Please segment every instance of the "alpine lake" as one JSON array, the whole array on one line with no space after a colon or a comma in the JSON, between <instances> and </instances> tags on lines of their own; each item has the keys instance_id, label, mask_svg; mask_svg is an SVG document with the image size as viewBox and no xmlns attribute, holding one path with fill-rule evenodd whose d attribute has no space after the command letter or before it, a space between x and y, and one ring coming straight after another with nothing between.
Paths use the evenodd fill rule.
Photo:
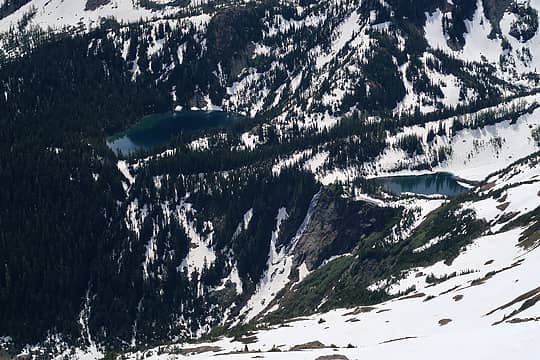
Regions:
<instances>
[{"instance_id":1,"label":"alpine lake","mask_svg":"<svg viewBox=\"0 0 540 360\"><path fill-rule=\"evenodd\" d=\"M118 155L130 155L142 150L149 151L157 147L165 145L169 143L176 137L184 133L190 133L207 129L216 128L225 128L234 125L243 118L238 115L220 111L203 111L185 110L177 112L158 113L145 116L137 123L128 129L122 132L109 137L106 142L109 148Z\"/></svg>"},{"instance_id":2,"label":"alpine lake","mask_svg":"<svg viewBox=\"0 0 540 360\"><path fill-rule=\"evenodd\" d=\"M411 193L425 195L435 195L456 196L469 190L465 186L461 185L453 175L449 173L440 172L440 173L427 174L423 175L400 176L384 177L375 178L374 180L383 186L384 189L389 192L397 195L405 193Z\"/></svg>"},{"instance_id":3,"label":"alpine lake","mask_svg":"<svg viewBox=\"0 0 540 360\"><path fill-rule=\"evenodd\" d=\"M227 128L239 122L243 117L228 112L216 111L185 110L178 112L157 113L145 116L137 123L128 129L110 137L106 141L109 148L118 155L131 155L140 151L150 151L155 148L168 144L176 137L184 133L190 133L215 128ZM397 195L405 193L411 193L425 195L433 195L456 196L468 190L450 173L439 172L431 174L404 176L376 177L372 180L383 186L386 191Z\"/></svg>"}]
</instances>

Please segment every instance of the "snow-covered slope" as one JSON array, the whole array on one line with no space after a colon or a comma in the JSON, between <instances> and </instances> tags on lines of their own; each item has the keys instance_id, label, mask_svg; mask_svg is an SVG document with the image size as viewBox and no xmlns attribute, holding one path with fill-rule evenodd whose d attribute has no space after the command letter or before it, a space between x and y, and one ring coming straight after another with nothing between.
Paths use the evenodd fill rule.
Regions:
<instances>
[{"instance_id":1,"label":"snow-covered slope","mask_svg":"<svg viewBox=\"0 0 540 360\"><path fill-rule=\"evenodd\" d=\"M18 24L25 15L32 14L29 24L41 27L57 29L68 28L89 30L98 26L101 18L114 17L120 22L126 23L152 19L175 14L184 9L197 7L199 2L192 2L185 6L169 6L179 2L171 0L146 2L158 6L153 9L149 6L144 6L142 1L124 0L95 1L89 0L31 0L15 12L0 20L0 31L5 31L11 28L17 28ZM87 6L95 2L98 6Z\"/></svg>"},{"instance_id":2,"label":"snow-covered slope","mask_svg":"<svg viewBox=\"0 0 540 360\"><path fill-rule=\"evenodd\" d=\"M448 172L467 180L482 181L488 174L502 169L515 161L532 153L539 149L539 145L532 135L532 130L540 124L540 109L534 108L540 99L539 95L533 95L518 99L476 112L472 114L445 119L416 126L406 127L396 135L388 139L389 148L373 163L365 164L371 176L377 174L382 175L386 173L401 174L421 173L421 171L411 171L420 168L424 165L436 163L431 170L436 171ZM437 135L432 141L427 140L429 131L436 132L438 128L452 129L456 120L465 124L473 122L473 119L489 111L494 113L489 116L495 118L502 115L499 122L495 124L462 129L458 131L452 131L441 136ZM394 146L400 139L413 134L423 139L424 154L414 156L410 156L403 150ZM510 108L519 104L525 109L534 104L531 113L527 113L514 120L509 112L505 117L504 110ZM446 148L451 149L447 159L438 164L436 160L437 156L437 150Z\"/></svg>"},{"instance_id":3,"label":"snow-covered slope","mask_svg":"<svg viewBox=\"0 0 540 360\"><path fill-rule=\"evenodd\" d=\"M271 325L260 324L256 328L237 338L224 338L213 342L169 345L129 354L129 358L135 359L141 357L153 359L184 358L180 353L190 358L205 358L218 355L225 359L244 359L258 357L273 359L314 359L319 356L340 354L350 359L399 357L405 359L428 359L436 355L442 359L453 359L457 357L483 359L505 359L510 358L535 359L540 349L534 337L540 330L540 284L536 275L540 270L540 244L538 236L538 205L540 201L540 157L538 154L489 177L475 192L482 196L462 206L474 209L478 218L488 218L490 226L483 234L461 250L460 254L451 262L442 261L426 267L416 267L402 272L399 278L372 284L372 288L383 289L393 295L408 290L408 294L376 305L336 310L285 321L281 324ZM526 219L514 224L515 217L505 217L503 213L513 211ZM503 224L513 224L500 229ZM453 241L449 238L442 241Z\"/></svg>"}]
</instances>

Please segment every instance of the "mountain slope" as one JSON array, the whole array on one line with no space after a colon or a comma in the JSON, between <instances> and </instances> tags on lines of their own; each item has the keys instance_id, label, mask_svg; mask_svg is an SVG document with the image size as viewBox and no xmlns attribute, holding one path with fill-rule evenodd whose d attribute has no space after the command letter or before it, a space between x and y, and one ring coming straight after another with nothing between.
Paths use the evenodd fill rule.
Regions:
<instances>
[{"instance_id":1,"label":"mountain slope","mask_svg":"<svg viewBox=\"0 0 540 360\"><path fill-rule=\"evenodd\" d=\"M372 306L356 307L315 314L269 326L262 324L242 336L206 343L169 345L129 356L152 356L156 359L184 351L203 353L193 358L205 358L210 355L234 353L223 357L227 359L251 358L253 354L233 354L245 350L262 351L265 358L287 358L310 359L327 354L343 354L350 358L359 358L374 354L384 357L400 353L405 359L424 358L433 354L439 346L450 342L455 345L440 355L449 359L458 356L469 356L501 358L518 355L526 359L534 359L533 335L539 328L539 291L537 279L529 275L538 272L539 240L537 231L538 225L539 156L537 154L487 178L474 192L481 198L463 204L461 209L474 208L477 217L490 220L490 227L461 250L459 255L450 262L438 262L433 265L409 269L400 274L398 278L372 284L371 288L383 288L392 295L407 290L407 296L398 296L392 300ZM519 222L507 216L515 206L525 209ZM440 233L439 242L429 241L432 247L454 239ZM278 349L285 353L271 353L271 349ZM492 339L497 339L498 345L493 347ZM523 197L527 197L529 204L522 202Z\"/></svg>"},{"instance_id":2,"label":"mountain slope","mask_svg":"<svg viewBox=\"0 0 540 360\"><path fill-rule=\"evenodd\" d=\"M402 309L424 318L388 337L378 324L366 344L352 338L338 342L329 330L305 339L344 346L346 341L359 346L405 337L478 326L480 334L489 322L503 317L500 310L479 321L480 307L490 303L495 308L535 287L520 271L533 272L536 236L537 183L540 115L535 63L538 42L536 1L342 1L200 2L32 1L0 20L2 30L24 18L13 30L0 34L0 99L1 159L3 182L0 201L5 204L0 250L0 307L2 346L11 353L47 351L50 356L92 350L89 356L150 346L279 323L296 316L311 316L309 321L291 323L310 326L322 311L335 325L361 331L373 321L393 320ZM231 111L246 116L232 127L185 132L158 147L129 155L114 154L107 146L109 137L135 124L145 115L186 109ZM431 173L448 170L472 190L456 198L389 195L374 178L387 175ZM424 303L423 299L514 264L511 259L522 254L515 244L522 235L530 250L523 263L499 274L515 274L521 280L508 297L490 288L494 278L470 289L460 303L468 306L443 315L453 292ZM288 336L287 327L261 332L275 338L255 343L264 350L286 343L284 350L305 340ZM338 308L369 305L396 309L358 322ZM218 345L226 352L243 346L223 339ZM399 301L391 298L414 291L426 295ZM497 260L477 258L477 246ZM440 328L438 321L449 318L455 321ZM506 323L494 332L512 332ZM34 297L27 297L24 289L35 289ZM534 323L522 325L528 335ZM35 323L36 314L49 314ZM497 285L510 287L508 278ZM54 24L55 31L39 29Z\"/></svg>"}]
</instances>

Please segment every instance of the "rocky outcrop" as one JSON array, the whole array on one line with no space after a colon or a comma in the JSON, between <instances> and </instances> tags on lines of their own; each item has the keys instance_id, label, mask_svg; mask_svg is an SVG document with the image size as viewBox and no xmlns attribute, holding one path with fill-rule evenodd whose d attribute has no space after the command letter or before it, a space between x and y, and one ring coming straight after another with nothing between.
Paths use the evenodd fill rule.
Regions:
<instances>
[{"instance_id":1,"label":"rocky outcrop","mask_svg":"<svg viewBox=\"0 0 540 360\"><path fill-rule=\"evenodd\" d=\"M508 9L512 2L512 0L483 0L483 5L486 18L489 20L492 26L492 31L490 35L492 38L497 34L501 34L500 26L500 22L506 10Z\"/></svg>"},{"instance_id":2,"label":"rocky outcrop","mask_svg":"<svg viewBox=\"0 0 540 360\"><path fill-rule=\"evenodd\" d=\"M218 75L211 79L209 85L209 94L213 103L219 104L225 95L224 85L229 85L233 82L243 69L248 67L254 48L253 43L261 38L262 34L262 28L260 22L262 15L257 8L249 8L236 7L226 9L216 14L211 20L208 25L206 36L207 56L206 60L208 69Z\"/></svg>"},{"instance_id":3,"label":"rocky outcrop","mask_svg":"<svg viewBox=\"0 0 540 360\"><path fill-rule=\"evenodd\" d=\"M111 0L87 0L85 7L85 11L93 11L99 8L100 7L105 5L111 2Z\"/></svg>"},{"instance_id":4,"label":"rocky outcrop","mask_svg":"<svg viewBox=\"0 0 540 360\"><path fill-rule=\"evenodd\" d=\"M207 33L207 44L209 60L215 64L220 63L224 66L230 66L234 60L240 57L245 58L245 52L251 42L258 40L261 36L262 32L258 14L256 10L251 8L229 8L215 15L211 20L208 26Z\"/></svg>"},{"instance_id":5,"label":"rocky outcrop","mask_svg":"<svg viewBox=\"0 0 540 360\"><path fill-rule=\"evenodd\" d=\"M344 199L333 189L325 189L321 194L320 198L311 220L295 249L295 261L298 266L305 262L308 270L316 269L328 258L350 252L359 241L375 231L379 231L384 227L387 218L393 215L394 209L382 208L367 202L356 202Z\"/></svg>"}]
</instances>

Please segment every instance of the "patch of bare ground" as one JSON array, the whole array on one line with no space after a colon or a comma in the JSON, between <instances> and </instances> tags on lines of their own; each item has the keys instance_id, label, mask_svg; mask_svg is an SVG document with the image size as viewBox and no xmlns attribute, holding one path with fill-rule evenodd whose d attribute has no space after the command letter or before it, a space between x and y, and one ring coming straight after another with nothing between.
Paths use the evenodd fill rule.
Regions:
<instances>
[{"instance_id":1,"label":"patch of bare ground","mask_svg":"<svg viewBox=\"0 0 540 360\"><path fill-rule=\"evenodd\" d=\"M480 188L480 192L486 192L490 190L491 189L496 186L496 182L491 182L484 185Z\"/></svg>"},{"instance_id":2,"label":"patch of bare ground","mask_svg":"<svg viewBox=\"0 0 540 360\"><path fill-rule=\"evenodd\" d=\"M420 298L426 296L426 294L424 293L416 293L418 294L414 294L402 297L397 300L405 300L409 299Z\"/></svg>"},{"instance_id":3,"label":"patch of bare ground","mask_svg":"<svg viewBox=\"0 0 540 360\"><path fill-rule=\"evenodd\" d=\"M92 11L111 2L111 0L87 0L85 7L85 10L88 11Z\"/></svg>"},{"instance_id":4,"label":"patch of bare ground","mask_svg":"<svg viewBox=\"0 0 540 360\"><path fill-rule=\"evenodd\" d=\"M245 344L251 344L257 342L258 339L256 335L247 335L249 336L244 336L236 338L233 340Z\"/></svg>"},{"instance_id":5,"label":"patch of bare ground","mask_svg":"<svg viewBox=\"0 0 540 360\"><path fill-rule=\"evenodd\" d=\"M367 306L363 306L365 307L361 307L357 308L354 310L343 315L344 316L357 315L363 313L367 313L372 311L376 309L375 307Z\"/></svg>"},{"instance_id":6,"label":"patch of bare ground","mask_svg":"<svg viewBox=\"0 0 540 360\"><path fill-rule=\"evenodd\" d=\"M519 246L526 250L531 251L537 248L540 244L540 221L537 221L532 225L527 228L523 233L519 240Z\"/></svg>"},{"instance_id":7,"label":"patch of bare ground","mask_svg":"<svg viewBox=\"0 0 540 360\"><path fill-rule=\"evenodd\" d=\"M486 316L488 316L496 312L496 311L503 310L517 303L525 300L540 293L540 287L537 288L529 291L517 297L513 300L491 311L486 314Z\"/></svg>"},{"instance_id":8,"label":"patch of bare ground","mask_svg":"<svg viewBox=\"0 0 540 360\"><path fill-rule=\"evenodd\" d=\"M496 223L499 224L503 224L508 222L520 214L519 212L511 212L504 214L501 216L499 218Z\"/></svg>"},{"instance_id":9,"label":"patch of bare ground","mask_svg":"<svg viewBox=\"0 0 540 360\"><path fill-rule=\"evenodd\" d=\"M297 317L299 318L294 318L285 320L284 322L285 324L301 321L310 320L309 318L301 317Z\"/></svg>"},{"instance_id":10,"label":"patch of bare ground","mask_svg":"<svg viewBox=\"0 0 540 360\"><path fill-rule=\"evenodd\" d=\"M217 346L198 346L200 347L184 348L178 349L177 354L184 355L192 355L201 354L209 352L218 352L223 350L223 349Z\"/></svg>"},{"instance_id":11,"label":"patch of bare ground","mask_svg":"<svg viewBox=\"0 0 540 360\"><path fill-rule=\"evenodd\" d=\"M313 342L309 342L302 344L296 345L292 347L291 347L289 351L298 351L307 350L320 349L327 348L329 347L319 341L311 341Z\"/></svg>"},{"instance_id":12,"label":"patch of bare ground","mask_svg":"<svg viewBox=\"0 0 540 360\"><path fill-rule=\"evenodd\" d=\"M412 339L416 339L418 337L416 336L409 336L405 337L397 338L381 342L380 344L385 344L400 341Z\"/></svg>"},{"instance_id":13,"label":"patch of bare ground","mask_svg":"<svg viewBox=\"0 0 540 360\"><path fill-rule=\"evenodd\" d=\"M439 296L447 294L459 288L460 287L456 285L456 286L453 287L447 290L440 293Z\"/></svg>"},{"instance_id":14,"label":"patch of bare ground","mask_svg":"<svg viewBox=\"0 0 540 360\"><path fill-rule=\"evenodd\" d=\"M438 323L440 326L444 326L450 323L451 321L452 323L452 319L442 319L438 321Z\"/></svg>"},{"instance_id":15,"label":"patch of bare ground","mask_svg":"<svg viewBox=\"0 0 540 360\"><path fill-rule=\"evenodd\" d=\"M486 316L488 316L498 311L503 310L518 303L523 302L521 306L517 309L513 311L508 315L504 316L501 320L494 323L493 325L499 324L507 320L512 318L518 314L533 306L540 301L540 287L529 291L517 297L511 301L487 313Z\"/></svg>"},{"instance_id":16,"label":"patch of bare ground","mask_svg":"<svg viewBox=\"0 0 540 360\"><path fill-rule=\"evenodd\" d=\"M453 300L456 302L461 301L464 297L464 296L460 294L455 296L454 295Z\"/></svg>"},{"instance_id":17,"label":"patch of bare ground","mask_svg":"<svg viewBox=\"0 0 540 360\"><path fill-rule=\"evenodd\" d=\"M494 260L489 260L484 263L485 266L490 265L494 263Z\"/></svg>"},{"instance_id":18,"label":"patch of bare ground","mask_svg":"<svg viewBox=\"0 0 540 360\"><path fill-rule=\"evenodd\" d=\"M350 323L356 322L360 322L361 320L357 318L352 318L345 321L346 322L352 322Z\"/></svg>"},{"instance_id":19,"label":"patch of bare ground","mask_svg":"<svg viewBox=\"0 0 540 360\"><path fill-rule=\"evenodd\" d=\"M496 206L497 209L501 211L505 211L507 209L510 204L509 202L506 202Z\"/></svg>"},{"instance_id":20,"label":"patch of bare ground","mask_svg":"<svg viewBox=\"0 0 540 360\"><path fill-rule=\"evenodd\" d=\"M488 272L484 277L472 280L469 286L464 288L467 288L484 284L486 281L491 279L495 275L500 273L511 269L520 265L525 260L521 259L511 265L495 271Z\"/></svg>"},{"instance_id":21,"label":"patch of bare ground","mask_svg":"<svg viewBox=\"0 0 540 360\"><path fill-rule=\"evenodd\" d=\"M382 309L380 310L379 310L375 313L381 313L391 311L391 309Z\"/></svg>"},{"instance_id":22,"label":"patch of bare ground","mask_svg":"<svg viewBox=\"0 0 540 360\"><path fill-rule=\"evenodd\" d=\"M535 321L540 321L540 317L535 317L537 318L517 318L511 319L505 322L513 324L530 322Z\"/></svg>"},{"instance_id":23,"label":"patch of bare ground","mask_svg":"<svg viewBox=\"0 0 540 360\"><path fill-rule=\"evenodd\" d=\"M426 297L423 301L424 302L430 301L431 300L437 297L433 295L430 295Z\"/></svg>"},{"instance_id":24,"label":"patch of bare ground","mask_svg":"<svg viewBox=\"0 0 540 360\"><path fill-rule=\"evenodd\" d=\"M317 357L315 360L349 360L346 356L338 354L334 354L332 355L325 355Z\"/></svg>"}]
</instances>

